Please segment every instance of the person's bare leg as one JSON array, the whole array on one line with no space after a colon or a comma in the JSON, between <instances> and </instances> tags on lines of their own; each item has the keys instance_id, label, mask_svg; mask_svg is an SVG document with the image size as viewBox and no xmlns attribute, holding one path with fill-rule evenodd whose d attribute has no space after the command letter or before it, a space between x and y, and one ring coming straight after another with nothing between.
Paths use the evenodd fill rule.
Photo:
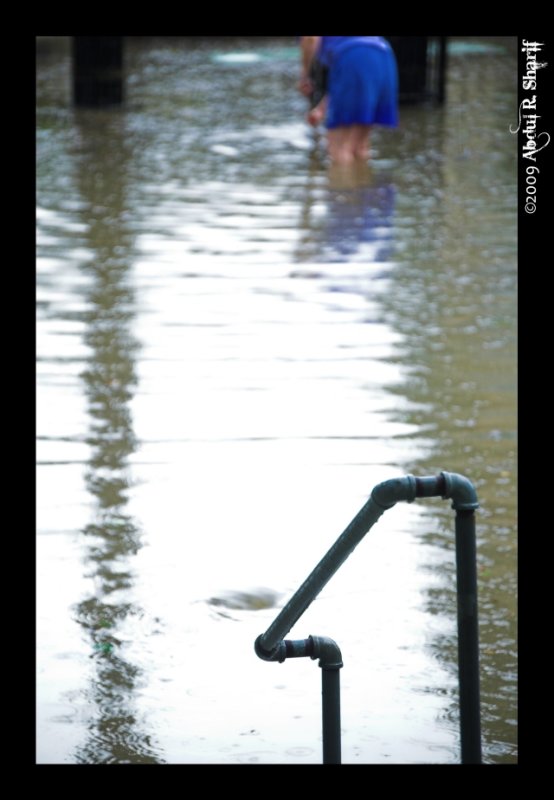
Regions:
<instances>
[{"instance_id":1,"label":"person's bare leg","mask_svg":"<svg viewBox=\"0 0 554 800\"><path fill-rule=\"evenodd\" d=\"M356 159L367 161L370 156L370 146L369 148L371 126L367 125L354 125L352 128L351 140L353 153Z\"/></svg>"},{"instance_id":2,"label":"person's bare leg","mask_svg":"<svg viewBox=\"0 0 554 800\"><path fill-rule=\"evenodd\" d=\"M339 127L328 130L328 151L332 162L336 164L345 165L352 163L354 160L354 153L350 139L351 135L350 127Z\"/></svg>"},{"instance_id":3,"label":"person's bare leg","mask_svg":"<svg viewBox=\"0 0 554 800\"><path fill-rule=\"evenodd\" d=\"M328 131L328 147L331 160L336 164L347 165L355 161L367 161L370 156L369 142L371 126L367 125L352 125L335 128Z\"/></svg>"}]
</instances>

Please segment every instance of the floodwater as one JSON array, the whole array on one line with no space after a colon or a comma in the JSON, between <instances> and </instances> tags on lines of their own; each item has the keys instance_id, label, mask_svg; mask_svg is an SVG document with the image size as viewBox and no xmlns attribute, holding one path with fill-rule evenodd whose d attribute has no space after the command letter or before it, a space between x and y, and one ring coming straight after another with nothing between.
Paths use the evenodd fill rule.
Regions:
<instances>
[{"instance_id":1,"label":"floodwater","mask_svg":"<svg viewBox=\"0 0 554 800\"><path fill-rule=\"evenodd\" d=\"M70 104L69 40L55 36L39 44L37 67L37 763L321 763L320 670L308 658L270 664L257 659L252 645L361 507L376 484L391 477L461 472L475 484L481 504L477 516L483 748L486 763L517 762L516 529L516 140L509 132L517 108L516 39L506 38L452 40L445 107L402 107L400 130L375 132L371 168L347 175L328 170L322 140L303 123L304 100L296 91L297 54L294 40L127 39L125 108L75 111ZM453 511L439 498L398 505L383 515L290 633L291 638L330 636L340 648L343 763L459 763L459 740Z\"/></svg>"}]
</instances>

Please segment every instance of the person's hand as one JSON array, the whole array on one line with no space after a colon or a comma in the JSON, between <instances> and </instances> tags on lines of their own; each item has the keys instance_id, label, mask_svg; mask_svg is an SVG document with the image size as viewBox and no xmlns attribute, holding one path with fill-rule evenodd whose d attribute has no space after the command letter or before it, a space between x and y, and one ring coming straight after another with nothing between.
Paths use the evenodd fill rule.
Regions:
<instances>
[{"instance_id":1,"label":"person's hand","mask_svg":"<svg viewBox=\"0 0 554 800\"><path fill-rule=\"evenodd\" d=\"M325 110L321 103L313 108L309 111L306 117L307 121L311 126L316 127L321 124L325 115Z\"/></svg>"}]
</instances>

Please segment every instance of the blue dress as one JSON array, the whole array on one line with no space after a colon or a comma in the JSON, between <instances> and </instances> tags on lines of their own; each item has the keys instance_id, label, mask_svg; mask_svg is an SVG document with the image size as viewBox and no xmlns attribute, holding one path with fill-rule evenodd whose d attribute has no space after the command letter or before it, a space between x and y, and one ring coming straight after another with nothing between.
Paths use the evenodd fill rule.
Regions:
<instances>
[{"instance_id":1,"label":"blue dress","mask_svg":"<svg viewBox=\"0 0 554 800\"><path fill-rule=\"evenodd\" d=\"M330 129L355 124L369 125L378 124L393 127L398 126L398 80L396 60L390 44L382 37L328 37L322 36L317 58L328 68L328 103L326 127Z\"/></svg>"}]
</instances>

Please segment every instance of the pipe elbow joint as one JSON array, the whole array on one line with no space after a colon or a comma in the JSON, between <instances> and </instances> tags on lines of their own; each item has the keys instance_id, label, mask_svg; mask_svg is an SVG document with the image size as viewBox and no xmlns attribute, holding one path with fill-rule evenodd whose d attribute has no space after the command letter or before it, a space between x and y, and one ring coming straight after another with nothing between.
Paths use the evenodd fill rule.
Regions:
<instances>
[{"instance_id":1,"label":"pipe elbow joint","mask_svg":"<svg viewBox=\"0 0 554 800\"><path fill-rule=\"evenodd\" d=\"M255 641L254 647L255 651L259 658L266 661L277 661L282 664L286 657L286 647L285 643L282 639L273 649L269 650L263 647L262 642L263 635L259 635Z\"/></svg>"},{"instance_id":2,"label":"pipe elbow joint","mask_svg":"<svg viewBox=\"0 0 554 800\"><path fill-rule=\"evenodd\" d=\"M343 665L341 652L336 642L328 637L312 636L309 637L313 644L313 652L311 656L312 660L319 658L319 666L323 669L333 670L340 669Z\"/></svg>"},{"instance_id":3,"label":"pipe elbow joint","mask_svg":"<svg viewBox=\"0 0 554 800\"><path fill-rule=\"evenodd\" d=\"M445 483L445 492L442 499L452 499L452 508L457 511L475 511L479 506L476 491L472 483L464 476L454 473L443 472L441 474Z\"/></svg>"},{"instance_id":4,"label":"pipe elbow joint","mask_svg":"<svg viewBox=\"0 0 554 800\"><path fill-rule=\"evenodd\" d=\"M409 475L402 478L391 479L378 484L372 491L371 497L378 506L385 510L394 506L397 502L402 501L412 502L416 497L416 480L413 476Z\"/></svg>"}]
</instances>

